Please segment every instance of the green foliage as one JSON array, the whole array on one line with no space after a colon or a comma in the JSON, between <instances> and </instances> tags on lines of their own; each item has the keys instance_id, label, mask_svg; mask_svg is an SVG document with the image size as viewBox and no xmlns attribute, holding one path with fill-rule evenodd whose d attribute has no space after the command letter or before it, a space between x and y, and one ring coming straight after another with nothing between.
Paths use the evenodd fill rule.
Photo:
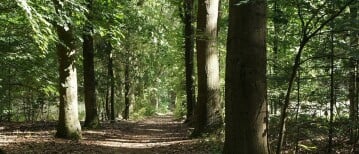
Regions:
<instances>
[{"instance_id":1,"label":"green foliage","mask_svg":"<svg viewBox=\"0 0 359 154\"><path fill-rule=\"evenodd\" d=\"M161 113L168 112L168 106L173 99L170 95L171 91L176 93L174 115L181 119L185 114L185 99L184 58L181 16L183 12L180 8L182 1L172 0L151 0L147 1L139 0L124 1L112 0L93 0L93 18L86 18L86 0L69 0L64 2L70 5L64 5L63 11L56 13L52 0L3 0L0 4L0 23L4 28L0 29L0 120L26 121L37 120L56 120L58 103L57 58L55 52L55 44L57 40L54 25L68 26L72 25L75 31L77 50L81 51L81 40L83 32L83 25L87 22L91 23L94 28L96 86L97 98L100 114L104 119L105 105L108 88L108 77L107 66L108 62L107 41L111 42L114 62L115 82L115 101L116 113L121 114L124 108L124 72L126 64L129 64L130 88L130 118L137 119ZM328 130L327 116L330 97L329 93L330 51L333 44L335 53L335 92L337 103L336 108L335 131L338 136L348 136L348 128L358 128L358 123L349 120L348 90L349 80L348 76L354 70L351 64L359 60L359 48L351 43L351 36L359 31L358 19L351 19L351 10L347 9L334 20L323 27L307 44L302 55L298 78L292 91L288 125L288 144L286 148L293 148L296 144L294 139L299 136L301 142L297 145L305 152L316 152L323 149L324 140L307 142L311 138L324 138ZM270 139L275 139L278 120L277 115L280 111L286 90L294 59L304 34L311 33L342 6L345 4L345 0L302 1L292 0L269 0L267 27L268 85L268 103L272 112L270 116ZM224 86L224 67L227 38L228 0L224 0L221 7L221 16L219 20L218 47L220 54L221 85ZM77 63L78 73L80 102L81 106L83 101L83 78L81 58L79 53ZM220 152L220 144L214 144L215 151ZM299 95L299 111L297 115L297 101ZM80 110L80 118L84 118L84 111ZM334 36L333 42L330 38L332 32ZM301 127L297 134L297 126ZM243 3L251 1L240 1Z\"/></svg>"},{"instance_id":2,"label":"green foliage","mask_svg":"<svg viewBox=\"0 0 359 154\"><path fill-rule=\"evenodd\" d=\"M53 16L50 15L54 13L54 11L52 8L46 7L42 4L39 5L39 2L34 2L23 0L16 0L17 4L22 8L30 24L32 29L35 34L33 37L41 51L47 52L48 46L50 42L48 41L54 40L56 35L54 35L53 31L51 28L51 22L49 22L50 19L51 21ZM35 8L38 7L39 9ZM48 0L47 3L49 2ZM49 15L51 16L46 16Z\"/></svg>"},{"instance_id":3,"label":"green foliage","mask_svg":"<svg viewBox=\"0 0 359 154\"><path fill-rule=\"evenodd\" d=\"M175 106L174 115L175 117L180 119L184 117L186 114L185 101L180 101L182 102L177 102Z\"/></svg>"}]
</instances>

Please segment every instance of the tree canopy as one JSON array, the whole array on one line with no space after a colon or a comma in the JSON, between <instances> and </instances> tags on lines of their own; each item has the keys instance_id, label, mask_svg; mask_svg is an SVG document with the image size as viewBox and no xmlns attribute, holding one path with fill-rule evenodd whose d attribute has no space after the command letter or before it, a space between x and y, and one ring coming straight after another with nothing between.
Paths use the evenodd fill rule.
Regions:
<instances>
[{"instance_id":1,"label":"tree canopy","mask_svg":"<svg viewBox=\"0 0 359 154\"><path fill-rule=\"evenodd\" d=\"M78 132L76 139L80 139L83 130L86 138L88 129L109 129L111 121L113 128L124 121L139 120L168 113L174 117L185 121L186 127L192 135L185 134L189 137L216 138L215 144L222 153L241 152L253 153L254 147L270 153L358 153L359 131L359 46L359 37L358 0L198 0L46 0L1 0L0 5L0 107L0 130L12 122L57 122L57 131ZM77 124L61 127L70 121ZM85 130L80 126L84 122ZM262 138L257 136L263 132ZM239 142L243 139L248 143Z\"/></svg>"}]
</instances>

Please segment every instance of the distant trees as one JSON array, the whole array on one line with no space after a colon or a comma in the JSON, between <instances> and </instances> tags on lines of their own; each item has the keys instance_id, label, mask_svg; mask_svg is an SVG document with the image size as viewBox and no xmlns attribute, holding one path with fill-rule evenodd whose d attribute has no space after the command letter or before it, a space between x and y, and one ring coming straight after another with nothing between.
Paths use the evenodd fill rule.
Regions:
<instances>
[{"instance_id":1,"label":"distant trees","mask_svg":"<svg viewBox=\"0 0 359 154\"><path fill-rule=\"evenodd\" d=\"M247 154L258 153L264 154L269 152L267 144L267 127L268 117L267 113L266 68L266 6L266 0L255 0L244 2L237 0L231 0L229 4L229 25L227 41L226 71L225 96L225 143L223 152L228 154L237 153L243 153Z\"/></svg>"}]
</instances>

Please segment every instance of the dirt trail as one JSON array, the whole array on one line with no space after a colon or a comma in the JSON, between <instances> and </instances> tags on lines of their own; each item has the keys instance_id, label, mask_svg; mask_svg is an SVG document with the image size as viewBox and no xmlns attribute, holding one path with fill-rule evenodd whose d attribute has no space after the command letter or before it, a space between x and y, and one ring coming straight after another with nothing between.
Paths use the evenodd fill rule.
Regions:
<instances>
[{"instance_id":1,"label":"dirt trail","mask_svg":"<svg viewBox=\"0 0 359 154\"><path fill-rule=\"evenodd\" d=\"M4 150L7 153L122 153L140 154L163 153L176 153L180 154L187 153L217 153L213 150L212 143L197 139L188 139L189 128L169 115L152 117L145 120L136 122L132 121L120 121L113 124L109 123L103 123L101 129L93 130L83 130L83 139L79 141L71 141L54 138L56 123L44 123L26 124L12 123L0 124L0 148Z\"/></svg>"}]
</instances>

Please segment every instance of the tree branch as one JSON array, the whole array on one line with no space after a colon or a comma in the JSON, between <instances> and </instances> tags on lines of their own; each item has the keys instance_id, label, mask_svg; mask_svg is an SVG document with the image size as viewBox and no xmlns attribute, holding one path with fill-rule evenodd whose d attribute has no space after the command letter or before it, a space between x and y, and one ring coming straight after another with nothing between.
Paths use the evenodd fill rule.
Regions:
<instances>
[{"instance_id":1,"label":"tree branch","mask_svg":"<svg viewBox=\"0 0 359 154\"><path fill-rule=\"evenodd\" d=\"M313 37L325 26L330 22L333 20L342 13L345 9L347 7L352 4L352 3L356 1L357 0L349 0L346 4L339 9L339 11L334 14L326 20L312 33L307 37L308 39L308 40Z\"/></svg>"}]
</instances>

